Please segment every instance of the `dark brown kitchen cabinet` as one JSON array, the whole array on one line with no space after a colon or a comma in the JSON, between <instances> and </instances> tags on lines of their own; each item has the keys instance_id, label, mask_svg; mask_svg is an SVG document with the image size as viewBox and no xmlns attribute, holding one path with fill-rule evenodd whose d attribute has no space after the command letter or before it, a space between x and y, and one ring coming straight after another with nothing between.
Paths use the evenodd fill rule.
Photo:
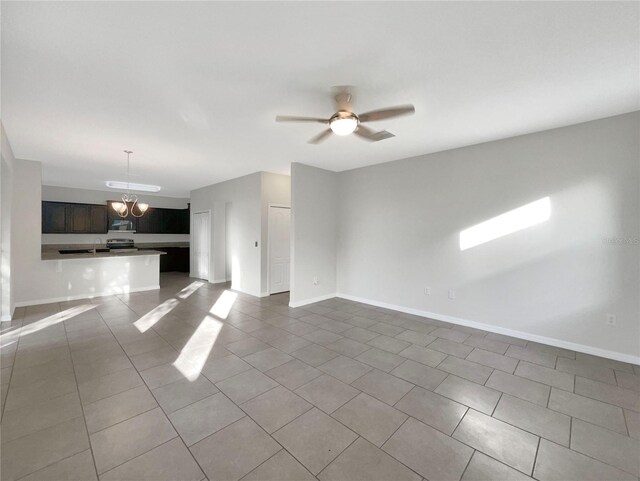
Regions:
<instances>
[{"instance_id":1,"label":"dark brown kitchen cabinet","mask_svg":"<svg viewBox=\"0 0 640 481\"><path fill-rule=\"evenodd\" d=\"M163 209L155 208L151 207L146 211L145 215L137 219L137 223L136 232L139 233L150 234L161 233L161 218Z\"/></svg>"},{"instance_id":2,"label":"dark brown kitchen cabinet","mask_svg":"<svg viewBox=\"0 0 640 481\"><path fill-rule=\"evenodd\" d=\"M59 202L42 202L42 233L67 233L67 204Z\"/></svg>"},{"instance_id":3,"label":"dark brown kitchen cabinet","mask_svg":"<svg viewBox=\"0 0 640 481\"><path fill-rule=\"evenodd\" d=\"M98 205L44 201L42 203L42 233L107 233L107 207L104 205Z\"/></svg>"}]
</instances>

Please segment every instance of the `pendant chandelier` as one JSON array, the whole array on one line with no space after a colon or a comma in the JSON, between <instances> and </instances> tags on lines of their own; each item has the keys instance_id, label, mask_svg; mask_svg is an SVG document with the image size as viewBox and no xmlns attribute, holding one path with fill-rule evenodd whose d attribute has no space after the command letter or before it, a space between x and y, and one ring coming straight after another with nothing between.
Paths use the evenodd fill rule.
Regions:
<instances>
[{"instance_id":1,"label":"pendant chandelier","mask_svg":"<svg viewBox=\"0 0 640 481\"><path fill-rule=\"evenodd\" d=\"M122 195L122 202L114 202L111 204L113 208L120 217L125 218L130 215L134 217L142 217L147 210L149 206L147 203L138 203L138 198L136 194L130 194L130 155L134 152L127 150L123 151L127 154L127 192Z\"/></svg>"}]
</instances>

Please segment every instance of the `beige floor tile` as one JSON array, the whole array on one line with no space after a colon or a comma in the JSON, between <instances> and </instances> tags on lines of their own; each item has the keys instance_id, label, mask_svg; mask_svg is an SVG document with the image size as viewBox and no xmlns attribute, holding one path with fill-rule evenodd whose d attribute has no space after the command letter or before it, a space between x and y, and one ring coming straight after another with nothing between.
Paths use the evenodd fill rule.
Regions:
<instances>
[{"instance_id":1,"label":"beige floor tile","mask_svg":"<svg viewBox=\"0 0 640 481\"><path fill-rule=\"evenodd\" d=\"M411 391L404 396L394 407L419 420L426 424L439 430L450 436L462 418L467 411L467 407L442 396L419 387L414 387Z\"/></svg>"},{"instance_id":2,"label":"beige floor tile","mask_svg":"<svg viewBox=\"0 0 640 481\"><path fill-rule=\"evenodd\" d=\"M282 428L272 436L313 474L317 474L323 469L354 441L358 436L341 424L319 410L314 408Z\"/></svg>"},{"instance_id":3,"label":"beige floor tile","mask_svg":"<svg viewBox=\"0 0 640 481\"><path fill-rule=\"evenodd\" d=\"M383 451L364 439L360 437L319 474L318 478L322 481L399 481L420 481L421 477Z\"/></svg>"},{"instance_id":4,"label":"beige floor tile","mask_svg":"<svg viewBox=\"0 0 640 481\"><path fill-rule=\"evenodd\" d=\"M461 480L462 481L524 481L531 480L531 478L512 468L493 459L476 450Z\"/></svg>"},{"instance_id":5,"label":"beige floor tile","mask_svg":"<svg viewBox=\"0 0 640 481\"><path fill-rule=\"evenodd\" d=\"M407 360L390 373L398 377L429 390L435 389L448 375L444 372L411 360Z\"/></svg>"},{"instance_id":6,"label":"beige floor tile","mask_svg":"<svg viewBox=\"0 0 640 481\"><path fill-rule=\"evenodd\" d=\"M449 356L437 366L438 370L444 371L462 378L481 384L485 383L493 371L493 369L477 363L455 357L456 356Z\"/></svg>"},{"instance_id":7,"label":"beige floor tile","mask_svg":"<svg viewBox=\"0 0 640 481\"><path fill-rule=\"evenodd\" d=\"M177 435L171 424L160 408L157 408L90 435L97 470L99 474L103 473L119 465L164 443Z\"/></svg>"},{"instance_id":8,"label":"beige floor tile","mask_svg":"<svg viewBox=\"0 0 640 481\"><path fill-rule=\"evenodd\" d=\"M636 374L631 374L626 372L616 371L617 383L619 387L640 392L640 375ZM636 368L639 373L640 371L640 367L633 366L635 370Z\"/></svg>"},{"instance_id":9,"label":"beige floor tile","mask_svg":"<svg viewBox=\"0 0 640 481\"><path fill-rule=\"evenodd\" d=\"M324 374L319 377L295 390L295 393L325 412L330 414L358 394L358 390L330 376Z\"/></svg>"},{"instance_id":10,"label":"beige floor tile","mask_svg":"<svg viewBox=\"0 0 640 481\"><path fill-rule=\"evenodd\" d=\"M464 344L471 346L495 353L501 355L505 354L510 344L494 340L488 339L487 340L486 335L479 336L473 335L466 340L465 340Z\"/></svg>"},{"instance_id":11,"label":"beige floor tile","mask_svg":"<svg viewBox=\"0 0 640 481\"><path fill-rule=\"evenodd\" d=\"M268 433L272 433L302 414L314 407L305 400L283 387L279 386L241 405L241 408Z\"/></svg>"},{"instance_id":12,"label":"beige floor tile","mask_svg":"<svg viewBox=\"0 0 640 481\"><path fill-rule=\"evenodd\" d=\"M383 335L381 335L371 340L366 343L370 346L390 352L396 354L410 346L412 343L395 338Z\"/></svg>"},{"instance_id":13,"label":"beige floor tile","mask_svg":"<svg viewBox=\"0 0 640 481\"><path fill-rule=\"evenodd\" d=\"M571 422L571 417L526 401L507 395L503 395L500 400L493 415L496 418L561 445L569 446Z\"/></svg>"},{"instance_id":14,"label":"beige floor tile","mask_svg":"<svg viewBox=\"0 0 640 481\"><path fill-rule=\"evenodd\" d=\"M286 450L282 449L268 460L259 466L246 476L242 478L242 481L314 481L317 479L293 457Z\"/></svg>"},{"instance_id":15,"label":"beige floor tile","mask_svg":"<svg viewBox=\"0 0 640 481\"><path fill-rule=\"evenodd\" d=\"M451 329L440 327L429 333L433 336L444 339L460 343L464 342L469 336L467 333L453 329Z\"/></svg>"},{"instance_id":16,"label":"beige floor tile","mask_svg":"<svg viewBox=\"0 0 640 481\"><path fill-rule=\"evenodd\" d=\"M223 380L231 377L248 370L251 369L251 365L234 355L224 357L210 360L206 362L202 369L202 374L208 378L213 384Z\"/></svg>"},{"instance_id":17,"label":"beige floor tile","mask_svg":"<svg viewBox=\"0 0 640 481\"><path fill-rule=\"evenodd\" d=\"M449 340L441 338L437 338L434 342L430 343L427 347L434 350L450 355L457 356L455 357L465 358L472 352L474 348L470 346Z\"/></svg>"},{"instance_id":18,"label":"beige floor tile","mask_svg":"<svg viewBox=\"0 0 640 481\"><path fill-rule=\"evenodd\" d=\"M467 356L467 360L512 374L518 364L518 360L506 356L482 349L476 348Z\"/></svg>"},{"instance_id":19,"label":"beige floor tile","mask_svg":"<svg viewBox=\"0 0 640 481\"><path fill-rule=\"evenodd\" d=\"M180 353L171 346L165 346L158 349L143 353L130 357L132 363L138 371L146 370L159 365L171 363L175 361L179 357Z\"/></svg>"},{"instance_id":20,"label":"beige floor tile","mask_svg":"<svg viewBox=\"0 0 640 481\"><path fill-rule=\"evenodd\" d=\"M567 391L573 392L575 375L524 361L520 361L516 369L514 374L521 377Z\"/></svg>"},{"instance_id":21,"label":"beige floor tile","mask_svg":"<svg viewBox=\"0 0 640 481\"><path fill-rule=\"evenodd\" d=\"M185 378L184 374L175 366L172 364L166 364L158 366L140 372L140 376L144 379L144 381L151 390L161 386L172 383Z\"/></svg>"},{"instance_id":22,"label":"beige floor tile","mask_svg":"<svg viewBox=\"0 0 640 481\"><path fill-rule=\"evenodd\" d=\"M343 338L333 343L327 344L326 347L345 356L352 358L357 356L370 349L371 347L366 344L347 338Z\"/></svg>"},{"instance_id":23,"label":"beige floor tile","mask_svg":"<svg viewBox=\"0 0 640 481\"><path fill-rule=\"evenodd\" d=\"M157 407L157 403L146 386L140 386L135 388L95 402L84 406L85 417L89 433L93 433L101 430L118 423L136 416Z\"/></svg>"},{"instance_id":24,"label":"beige floor tile","mask_svg":"<svg viewBox=\"0 0 640 481\"><path fill-rule=\"evenodd\" d=\"M412 330L407 330L395 336L395 338L404 341L408 342L412 344L417 345L424 347L434 341L435 341L436 337L425 332L420 332Z\"/></svg>"},{"instance_id":25,"label":"beige floor tile","mask_svg":"<svg viewBox=\"0 0 640 481\"><path fill-rule=\"evenodd\" d=\"M541 352L538 350L531 350L524 347L513 345L511 345L505 354L506 356L541 365L546 367L553 368L556 366L556 356L552 354Z\"/></svg>"},{"instance_id":26,"label":"beige floor tile","mask_svg":"<svg viewBox=\"0 0 640 481\"><path fill-rule=\"evenodd\" d=\"M73 374L73 365L70 358L63 358L46 363L31 367L23 368L14 368L11 379L11 388L23 387L33 383L43 381L48 379L66 374Z\"/></svg>"},{"instance_id":27,"label":"beige floor tile","mask_svg":"<svg viewBox=\"0 0 640 481\"><path fill-rule=\"evenodd\" d=\"M616 385L616 378L613 369L604 366L600 366L592 363L564 358L559 358L556 367L557 370L598 381L614 385Z\"/></svg>"},{"instance_id":28,"label":"beige floor tile","mask_svg":"<svg viewBox=\"0 0 640 481\"><path fill-rule=\"evenodd\" d=\"M342 339L342 336L332 332L321 329L317 330L303 336L307 340L316 344L325 345L330 344Z\"/></svg>"},{"instance_id":29,"label":"beige floor tile","mask_svg":"<svg viewBox=\"0 0 640 481\"><path fill-rule=\"evenodd\" d=\"M57 397L75 392L77 389L75 378L72 373L67 373L60 376L19 387L12 386L7 394L5 411L8 411L19 408L40 403Z\"/></svg>"},{"instance_id":30,"label":"beige floor tile","mask_svg":"<svg viewBox=\"0 0 640 481\"><path fill-rule=\"evenodd\" d=\"M171 413L188 405L217 393L219 390L209 381L203 375L192 381L186 379L182 379L155 389L152 392L157 401L166 413Z\"/></svg>"},{"instance_id":31,"label":"beige floor tile","mask_svg":"<svg viewBox=\"0 0 640 481\"><path fill-rule=\"evenodd\" d=\"M368 328L371 331L376 332L380 334L388 336L393 337L403 332L405 329L401 327L382 322L380 322L375 324Z\"/></svg>"},{"instance_id":32,"label":"beige floor tile","mask_svg":"<svg viewBox=\"0 0 640 481\"><path fill-rule=\"evenodd\" d=\"M342 335L346 337L362 343L365 343L376 337L380 335L379 333L370 331L366 329L359 327L353 327L350 329L342 332Z\"/></svg>"},{"instance_id":33,"label":"beige floor tile","mask_svg":"<svg viewBox=\"0 0 640 481\"><path fill-rule=\"evenodd\" d=\"M612 369L626 372L633 373L633 365L623 362L611 359L596 356L579 352L575 353L575 359L579 361L592 364L611 368Z\"/></svg>"},{"instance_id":34,"label":"beige floor tile","mask_svg":"<svg viewBox=\"0 0 640 481\"><path fill-rule=\"evenodd\" d=\"M216 387L226 394L231 400L237 404L243 403L273 388L278 386L278 383L256 369L249 370L217 383Z\"/></svg>"},{"instance_id":35,"label":"beige floor tile","mask_svg":"<svg viewBox=\"0 0 640 481\"><path fill-rule=\"evenodd\" d=\"M264 372L277 367L294 359L287 354L275 348L270 348L268 349L259 351L244 357L243 360L247 362L260 371Z\"/></svg>"},{"instance_id":36,"label":"beige floor tile","mask_svg":"<svg viewBox=\"0 0 640 481\"><path fill-rule=\"evenodd\" d=\"M127 369L134 367L133 366L128 357L122 354L119 354L115 356L97 360L91 363L84 363L75 365L75 373L78 383L82 383L90 380L99 378L120 371Z\"/></svg>"},{"instance_id":37,"label":"beige floor tile","mask_svg":"<svg viewBox=\"0 0 640 481\"><path fill-rule=\"evenodd\" d=\"M216 480L234 481L240 479L275 454L282 448L254 422L250 418L245 417L199 442L190 449L209 479Z\"/></svg>"},{"instance_id":38,"label":"beige floor tile","mask_svg":"<svg viewBox=\"0 0 640 481\"><path fill-rule=\"evenodd\" d=\"M540 481L601 481L605 480L626 481L637 481L638 478L606 464L546 440L542 438L539 448L533 476Z\"/></svg>"},{"instance_id":39,"label":"beige floor tile","mask_svg":"<svg viewBox=\"0 0 640 481\"><path fill-rule=\"evenodd\" d=\"M489 332L486 337L488 339L495 340L506 343L516 346L524 347L527 345L528 341L514 337L501 334L493 333Z\"/></svg>"},{"instance_id":40,"label":"beige floor tile","mask_svg":"<svg viewBox=\"0 0 640 481\"><path fill-rule=\"evenodd\" d=\"M640 440L640 413L633 411L628 410L624 410L624 413L628 430L629 436L636 439Z\"/></svg>"},{"instance_id":41,"label":"beige floor tile","mask_svg":"<svg viewBox=\"0 0 640 481\"><path fill-rule=\"evenodd\" d=\"M493 372L485 386L494 389L542 406L546 406L549 397L550 387L546 385L532 381L497 370Z\"/></svg>"},{"instance_id":42,"label":"beige floor tile","mask_svg":"<svg viewBox=\"0 0 640 481\"><path fill-rule=\"evenodd\" d=\"M625 389L617 387L604 383L577 376L575 382L575 393L587 397L635 411L640 413L640 392Z\"/></svg>"},{"instance_id":43,"label":"beige floor tile","mask_svg":"<svg viewBox=\"0 0 640 481\"><path fill-rule=\"evenodd\" d=\"M188 447L243 417L245 414L222 393L218 393L214 395L191 404L170 414L169 418Z\"/></svg>"},{"instance_id":44,"label":"beige floor tile","mask_svg":"<svg viewBox=\"0 0 640 481\"><path fill-rule=\"evenodd\" d=\"M320 370L336 378L345 383L349 384L373 369L372 367L344 356L339 356L318 367Z\"/></svg>"},{"instance_id":45,"label":"beige floor tile","mask_svg":"<svg viewBox=\"0 0 640 481\"><path fill-rule=\"evenodd\" d=\"M462 475L473 452L471 448L410 417L393 435L384 445L382 449L401 462L425 478L442 481L458 481Z\"/></svg>"},{"instance_id":46,"label":"beige floor tile","mask_svg":"<svg viewBox=\"0 0 640 481\"><path fill-rule=\"evenodd\" d=\"M177 480L184 481L199 481L204 478L204 474L180 438L175 438L117 467L101 475L99 481L173 481Z\"/></svg>"},{"instance_id":47,"label":"beige floor tile","mask_svg":"<svg viewBox=\"0 0 640 481\"><path fill-rule=\"evenodd\" d=\"M414 387L412 384L394 376L378 370L373 370L352 383L352 386L390 405L394 405L397 402L408 392Z\"/></svg>"},{"instance_id":48,"label":"beige floor tile","mask_svg":"<svg viewBox=\"0 0 640 481\"><path fill-rule=\"evenodd\" d=\"M90 450L86 450L55 463L20 479L20 481L53 481L57 480L72 481L97 481L97 476L92 455Z\"/></svg>"},{"instance_id":49,"label":"beige floor tile","mask_svg":"<svg viewBox=\"0 0 640 481\"><path fill-rule=\"evenodd\" d=\"M248 338L250 339L246 339L228 344L224 347L237 356L242 357L258 352L262 350L269 349L269 345L257 339L253 338Z\"/></svg>"},{"instance_id":50,"label":"beige floor tile","mask_svg":"<svg viewBox=\"0 0 640 481\"><path fill-rule=\"evenodd\" d=\"M78 416L77 418L56 425L37 432L2 444L1 455L1 477L3 481L15 480L53 464L63 459L86 450L90 447L83 418Z\"/></svg>"},{"instance_id":51,"label":"beige floor tile","mask_svg":"<svg viewBox=\"0 0 640 481\"><path fill-rule=\"evenodd\" d=\"M2 418L1 437L2 443L4 443L78 417L83 415L79 398L77 392L72 393L49 400L33 405L29 405L6 412Z\"/></svg>"},{"instance_id":52,"label":"beige floor tile","mask_svg":"<svg viewBox=\"0 0 640 481\"><path fill-rule=\"evenodd\" d=\"M280 338L269 341L269 344L279 350L288 354L307 346L311 344L311 342L297 335L291 334L287 334Z\"/></svg>"},{"instance_id":53,"label":"beige floor tile","mask_svg":"<svg viewBox=\"0 0 640 481\"><path fill-rule=\"evenodd\" d=\"M539 438L534 435L474 410L469 410L453 434L454 438L518 470L530 475L532 471L538 445Z\"/></svg>"},{"instance_id":54,"label":"beige floor tile","mask_svg":"<svg viewBox=\"0 0 640 481\"><path fill-rule=\"evenodd\" d=\"M128 390L140 386L144 384L140 376L133 367L117 372L79 384L78 388L83 404L87 404Z\"/></svg>"},{"instance_id":55,"label":"beige floor tile","mask_svg":"<svg viewBox=\"0 0 640 481\"><path fill-rule=\"evenodd\" d=\"M416 345L411 345L399 353L400 356L405 357L429 366L434 367L444 360L448 356L445 354L431 349Z\"/></svg>"},{"instance_id":56,"label":"beige floor tile","mask_svg":"<svg viewBox=\"0 0 640 481\"><path fill-rule=\"evenodd\" d=\"M552 388L548 406L551 409L606 428L623 434L627 433L623 412L621 408L582 396Z\"/></svg>"},{"instance_id":57,"label":"beige floor tile","mask_svg":"<svg viewBox=\"0 0 640 481\"><path fill-rule=\"evenodd\" d=\"M640 441L585 422L574 418L571 429L571 449L606 463L635 476L640 476Z\"/></svg>"},{"instance_id":58,"label":"beige floor tile","mask_svg":"<svg viewBox=\"0 0 640 481\"><path fill-rule=\"evenodd\" d=\"M405 414L364 393L361 393L334 412L332 416L354 431L359 434L372 443L379 447L397 430L407 418Z\"/></svg>"},{"instance_id":59,"label":"beige floor tile","mask_svg":"<svg viewBox=\"0 0 640 481\"><path fill-rule=\"evenodd\" d=\"M389 372L406 360L401 356L375 348L371 348L358 356L355 359L382 371Z\"/></svg>"},{"instance_id":60,"label":"beige floor tile","mask_svg":"<svg viewBox=\"0 0 640 481\"><path fill-rule=\"evenodd\" d=\"M71 353L68 346L65 345L48 349L33 351L18 351L15 356L14 365L15 369L20 369L32 367L64 359L71 359Z\"/></svg>"},{"instance_id":61,"label":"beige floor tile","mask_svg":"<svg viewBox=\"0 0 640 481\"><path fill-rule=\"evenodd\" d=\"M284 386L293 390L307 383L321 375L321 371L302 362L296 359L292 360L265 373L265 374Z\"/></svg>"},{"instance_id":62,"label":"beige floor tile","mask_svg":"<svg viewBox=\"0 0 640 481\"><path fill-rule=\"evenodd\" d=\"M318 345L313 344L290 353L292 356L312 366L316 367L338 356L339 353Z\"/></svg>"}]
</instances>

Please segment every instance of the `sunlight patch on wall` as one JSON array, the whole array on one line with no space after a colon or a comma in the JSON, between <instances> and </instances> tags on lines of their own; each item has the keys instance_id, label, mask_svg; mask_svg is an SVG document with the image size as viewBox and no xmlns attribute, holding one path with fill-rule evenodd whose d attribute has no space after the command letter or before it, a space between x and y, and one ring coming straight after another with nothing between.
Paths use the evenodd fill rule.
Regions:
<instances>
[{"instance_id":1,"label":"sunlight patch on wall","mask_svg":"<svg viewBox=\"0 0 640 481\"><path fill-rule=\"evenodd\" d=\"M461 251L486 243L499 238L541 223L546 221L550 218L551 212L551 205L549 196L538 200L507 212L471 227L460 232L459 241Z\"/></svg>"}]
</instances>

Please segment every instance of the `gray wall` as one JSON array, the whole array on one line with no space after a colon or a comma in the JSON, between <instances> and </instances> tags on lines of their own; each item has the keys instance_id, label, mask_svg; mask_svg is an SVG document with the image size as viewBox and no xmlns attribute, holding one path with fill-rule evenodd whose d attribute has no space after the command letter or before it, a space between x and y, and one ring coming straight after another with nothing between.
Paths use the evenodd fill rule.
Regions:
<instances>
[{"instance_id":1,"label":"gray wall","mask_svg":"<svg viewBox=\"0 0 640 481\"><path fill-rule=\"evenodd\" d=\"M290 303L293 307L336 295L336 231L338 210L337 195L337 173L297 163L291 165L292 204L291 247L292 259ZM314 284L314 277L318 277L318 285Z\"/></svg>"},{"instance_id":2,"label":"gray wall","mask_svg":"<svg viewBox=\"0 0 640 481\"><path fill-rule=\"evenodd\" d=\"M349 171L338 174L340 200L336 215L338 219L337 290L339 294L431 313L444 319L479 322L501 329L568 342L632 356L640 356L640 151L639 144L640 112ZM548 221L461 252L459 231L546 196L551 199L551 216ZM616 327L605 323L608 312L617 316ZM631 244L608 242L609 237L631 239ZM315 200L321 205L327 198L314 191ZM455 289L455 299L448 299L448 289ZM299 188L294 175L294 202ZM426 286L431 287L431 296L423 293Z\"/></svg>"},{"instance_id":3,"label":"gray wall","mask_svg":"<svg viewBox=\"0 0 640 481\"><path fill-rule=\"evenodd\" d=\"M0 267L2 286L0 298L0 320L5 321L10 320L14 310L14 298L12 270L12 252L11 248L12 216L13 188L13 172L15 161L12 150L3 127L0 122L1 147L0 154L0 232L1 245Z\"/></svg>"}]
</instances>

